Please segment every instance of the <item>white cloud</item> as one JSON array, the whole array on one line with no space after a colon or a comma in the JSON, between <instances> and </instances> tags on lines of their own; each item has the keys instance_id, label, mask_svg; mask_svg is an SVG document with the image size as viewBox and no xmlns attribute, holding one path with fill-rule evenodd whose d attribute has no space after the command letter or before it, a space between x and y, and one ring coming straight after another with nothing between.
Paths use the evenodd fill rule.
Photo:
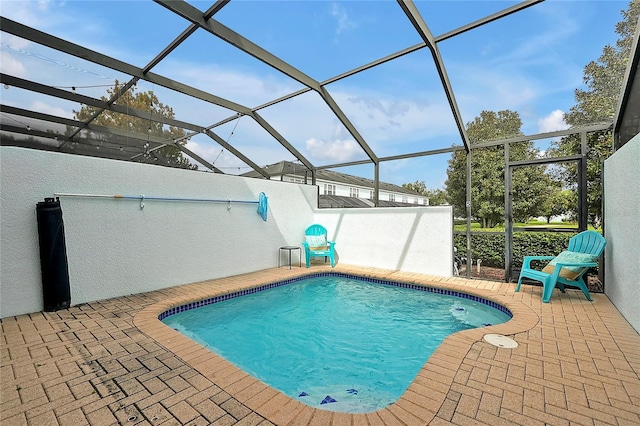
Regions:
<instances>
[{"instance_id":1,"label":"white cloud","mask_svg":"<svg viewBox=\"0 0 640 426\"><path fill-rule=\"evenodd\" d=\"M285 77L276 76L272 74L262 75L256 72L250 72L226 68L213 64L181 63L171 63L167 69L168 73L164 74L179 81L188 81L190 85L207 91L221 97L246 106L253 107L265 102L279 97L299 89L301 85Z\"/></svg>"},{"instance_id":2,"label":"white cloud","mask_svg":"<svg viewBox=\"0 0 640 426\"><path fill-rule=\"evenodd\" d=\"M2 16L85 47L125 61L138 61L141 55L140 50L135 51L135 46L127 45L120 47L115 43L109 32L112 28L104 17L97 13L89 6L79 8L67 4L66 0L0 0L2 7ZM26 48L26 44L19 47Z\"/></svg>"},{"instance_id":3,"label":"white cloud","mask_svg":"<svg viewBox=\"0 0 640 426\"><path fill-rule=\"evenodd\" d=\"M517 111L537 98L541 93L541 88L536 80L508 69L503 70L488 68L479 64L456 64L450 73L457 101L464 107L463 113L465 121L470 121L483 110L497 111L507 109Z\"/></svg>"},{"instance_id":4,"label":"white cloud","mask_svg":"<svg viewBox=\"0 0 640 426\"><path fill-rule=\"evenodd\" d=\"M22 78L28 78L28 72L26 68L23 63L15 59L9 54L4 51L4 45L3 49L0 53L0 58L1 68L2 72L8 74Z\"/></svg>"},{"instance_id":5,"label":"white cloud","mask_svg":"<svg viewBox=\"0 0 640 426\"><path fill-rule=\"evenodd\" d=\"M8 18L26 25L39 27L48 20L42 17L48 16L49 1L40 1L36 2L30 1L2 1L2 15Z\"/></svg>"},{"instance_id":6,"label":"white cloud","mask_svg":"<svg viewBox=\"0 0 640 426\"><path fill-rule=\"evenodd\" d=\"M551 132L555 131L568 129L570 126L563 120L564 112L560 110L554 110L548 115L538 120L538 131L541 133Z\"/></svg>"},{"instance_id":7,"label":"white cloud","mask_svg":"<svg viewBox=\"0 0 640 426\"><path fill-rule=\"evenodd\" d=\"M216 143L196 134L195 138L201 137L201 140L189 139L185 147L198 155L225 173L237 175L250 171L251 167L246 164L231 153ZM242 144L233 143L234 147L259 166L264 166L284 160L293 160L290 154L283 152L284 148L278 149L269 144L252 145L248 147ZM209 170L204 167L199 167L203 170Z\"/></svg>"},{"instance_id":8,"label":"white cloud","mask_svg":"<svg viewBox=\"0 0 640 426\"><path fill-rule=\"evenodd\" d=\"M245 165L234 156L226 152L219 145L212 143L204 143L190 140L186 143L185 147L213 165L219 169L226 173L237 174L248 171L248 169L244 169ZM233 169L237 170L240 169L240 173L231 173ZM200 169L209 170L207 167L200 167Z\"/></svg>"},{"instance_id":9,"label":"white cloud","mask_svg":"<svg viewBox=\"0 0 640 426\"><path fill-rule=\"evenodd\" d=\"M194 152L199 155L203 158L210 162L218 162L223 157L224 149L216 143L207 141L204 137L202 141L196 141L191 138L186 143L186 148ZM198 137L199 135L194 136Z\"/></svg>"},{"instance_id":10,"label":"white cloud","mask_svg":"<svg viewBox=\"0 0 640 426\"><path fill-rule=\"evenodd\" d=\"M351 160L359 156L362 151L358 144L352 139L335 139L331 141L328 141L312 138L305 141L305 146L312 156L320 160L327 160L333 162L343 162Z\"/></svg>"},{"instance_id":11,"label":"white cloud","mask_svg":"<svg viewBox=\"0 0 640 426\"><path fill-rule=\"evenodd\" d=\"M459 140L457 129L451 110L443 94L423 91L417 91L407 96L395 95L369 88L354 86L340 86L331 94L377 156L387 156L447 147Z\"/></svg>"},{"instance_id":12,"label":"white cloud","mask_svg":"<svg viewBox=\"0 0 640 426\"><path fill-rule=\"evenodd\" d=\"M74 115L73 112L60 107L51 105L41 101L35 101L31 103L30 109L41 113L72 119Z\"/></svg>"},{"instance_id":13,"label":"white cloud","mask_svg":"<svg viewBox=\"0 0 640 426\"><path fill-rule=\"evenodd\" d=\"M336 35L340 35L343 31L356 28L357 26L355 22L348 15L346 10L340 5L336 3L332 3L331 8L331 15L335 18L336 22Z\"/></svg>"},{"instance_id":14,"label":"white cloud","mask_svg":"<svg viewBox=\"0 0 640 426\"><path fill-rule=\"evenodd\" d=\"M96 15L78 16L78 9L74 9L73 13L70 13L65 0L0 0L2 4L2 15L5 17L31 27L47 32L58 32L56 35L68 39L65 35L60 32L74 32L80 29L80 34L85 34L89 30L94 30L102 31L102 25L96 21ZM87 42L86 38L77 42L86 46L83 42ZM84 10L90 11L90 7L84 8Z\"/></svg>"}]
</instances>

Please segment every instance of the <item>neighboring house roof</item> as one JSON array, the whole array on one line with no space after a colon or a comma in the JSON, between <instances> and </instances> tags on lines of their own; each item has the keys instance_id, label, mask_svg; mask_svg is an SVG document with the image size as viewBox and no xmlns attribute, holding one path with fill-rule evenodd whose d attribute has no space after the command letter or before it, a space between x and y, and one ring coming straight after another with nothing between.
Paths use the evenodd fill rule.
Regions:
<instances>
[{"instance_id":1,"label":"neighboring house roof","mask_svg":"<svg viewBox=\"0 0 640 426\"><path fill-rule=\"evenodd\" d=\"M372 201L366 199L344 196L320 194L318 201L318 208L364 208L375 207ZM383 200L379 200L379 207L423 207L424 205L399 202L395 202Z\"/></svg>"},{"instance_id":2,"label":"neighboring house roof","mask_svg":"<svg viewBox=\"0 0 640 426\"><path fill-rule=\"evenodd\" d=\"M320 194L318 200L318 208L367 208L372 207L375 205L368 200L358 198L354 197L350 197L334 195L328 195Z\"/></svg>"},{"instance_id":3,"label":"neighboring house roof","mask_svg":"<svg viewBox=\"0 0 640 426\"><path fill-rule=\"evenodd\" d=\"M365 187L374 189L374 180L323 169L318 169L316 173L316 180L335 182L351 186ZM308 178L311 179L311 172L303 165L287 161L282 161L278 163L265 166L264 170L268 172L270 176L287 175L296 175L301 177L305 177L305 172L308 172ZM381 191L392 192L424 197L424 195L412 190L393 184L380 181L379 188ZM247 177L254 177L258 178L263 177L257 171L251 171L241 175ZM405 203L395 203L393 204L412 205Z\"/></svg>"}]
</instances>

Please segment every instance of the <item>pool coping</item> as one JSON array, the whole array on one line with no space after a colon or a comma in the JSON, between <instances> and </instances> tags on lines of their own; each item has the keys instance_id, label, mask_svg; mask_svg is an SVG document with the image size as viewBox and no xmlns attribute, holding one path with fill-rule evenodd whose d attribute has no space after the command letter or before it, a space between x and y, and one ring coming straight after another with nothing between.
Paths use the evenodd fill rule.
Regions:
<instances>
[{"instance_id":1,"label":"pool coping","mask_svg":"<svg viewBox=\"0 0 640 426\"><path fill-rule=\"evenodd\" d=\"M470 282L476 286L482 281L431 276L379 269L342 266L334 269L322 267L303 268L274 274L268 270L184 285L172 289L171 294L167 299L143 309L134 316L134 323L137 328L188 364L246 406L275 424L305 424L311 419L344 417L353 424L368 424L367 419L373 414L389 424L400 421L408 424L425 424L433 420L445 400L456 375L473 344L482 340L486 334L497 334L509 336L528 331L537 325L540 319L533 309L521 302L496 291L493 283L486 289L469 286ZM440 288L477 296L505 306L514 316L505 323L457 332L445 339L427 361L403 395L394 403L382 409L370 413L358 414L343 413L323 410L309 406L278 391L241 370L203 346L161 322L158 316L172 308L204 299L294 278L326 272L336 272L360 277ZM498 348L503 352L511 349Z\"/></svg>"}]
</instances>

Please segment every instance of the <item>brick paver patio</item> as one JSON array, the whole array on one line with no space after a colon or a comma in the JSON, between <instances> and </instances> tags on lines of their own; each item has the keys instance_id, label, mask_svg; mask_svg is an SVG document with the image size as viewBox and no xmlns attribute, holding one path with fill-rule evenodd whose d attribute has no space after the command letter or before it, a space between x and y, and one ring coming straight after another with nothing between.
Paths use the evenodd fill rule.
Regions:
<instances>
[{"instance_id":1,"label":"brick paver patio","mask_svg":"<svg viewBox=\"0 0 640 426\"><path fill-rule=\"evenodd\" d=\"M85 304L56 312L44 312L2 319L0 425L263 425L485 425L640 425L640 337L603 294L593 294L594 302L588 302L579 290L568 290L566 294L555 293L550 304L540 302L540 287L528 286L516 294L514 284L456 278L446 279L389 271L339 266L334 270L467 291L502 303L514 313L514 318L505 324L461 332L449 337L432 356L401 399L381 411L355 415L312 409L270 388L156 320L159 313L183 302L320 270L325 267L276 269ZM487 332L511 336L520 345L514 349L497 348L482 339Z\"/></svg>"}]
</instances>

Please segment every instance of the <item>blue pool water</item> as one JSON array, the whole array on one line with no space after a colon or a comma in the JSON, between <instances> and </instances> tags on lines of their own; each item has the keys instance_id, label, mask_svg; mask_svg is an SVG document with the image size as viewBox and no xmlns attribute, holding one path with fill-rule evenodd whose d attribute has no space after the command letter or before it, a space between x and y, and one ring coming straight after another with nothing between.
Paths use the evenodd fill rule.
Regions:
<instances>
[{"instance_id":1,"label":"blue pool water","mask_svg":"<svg viewBox=\"0 0 640 426\"><path fill-rule=\"evenodd\" d=\"M410 384L429 357L447 336L457 331L506 322L510 315L477 300L377 283L373 283L350 277L320 276L237 297L178 313L168 313L163 322L202 344L248 373L276 389L308 405L333 411L350 412L370 412L384 407L398 399Z\"/></svg>"}]
</instances>

